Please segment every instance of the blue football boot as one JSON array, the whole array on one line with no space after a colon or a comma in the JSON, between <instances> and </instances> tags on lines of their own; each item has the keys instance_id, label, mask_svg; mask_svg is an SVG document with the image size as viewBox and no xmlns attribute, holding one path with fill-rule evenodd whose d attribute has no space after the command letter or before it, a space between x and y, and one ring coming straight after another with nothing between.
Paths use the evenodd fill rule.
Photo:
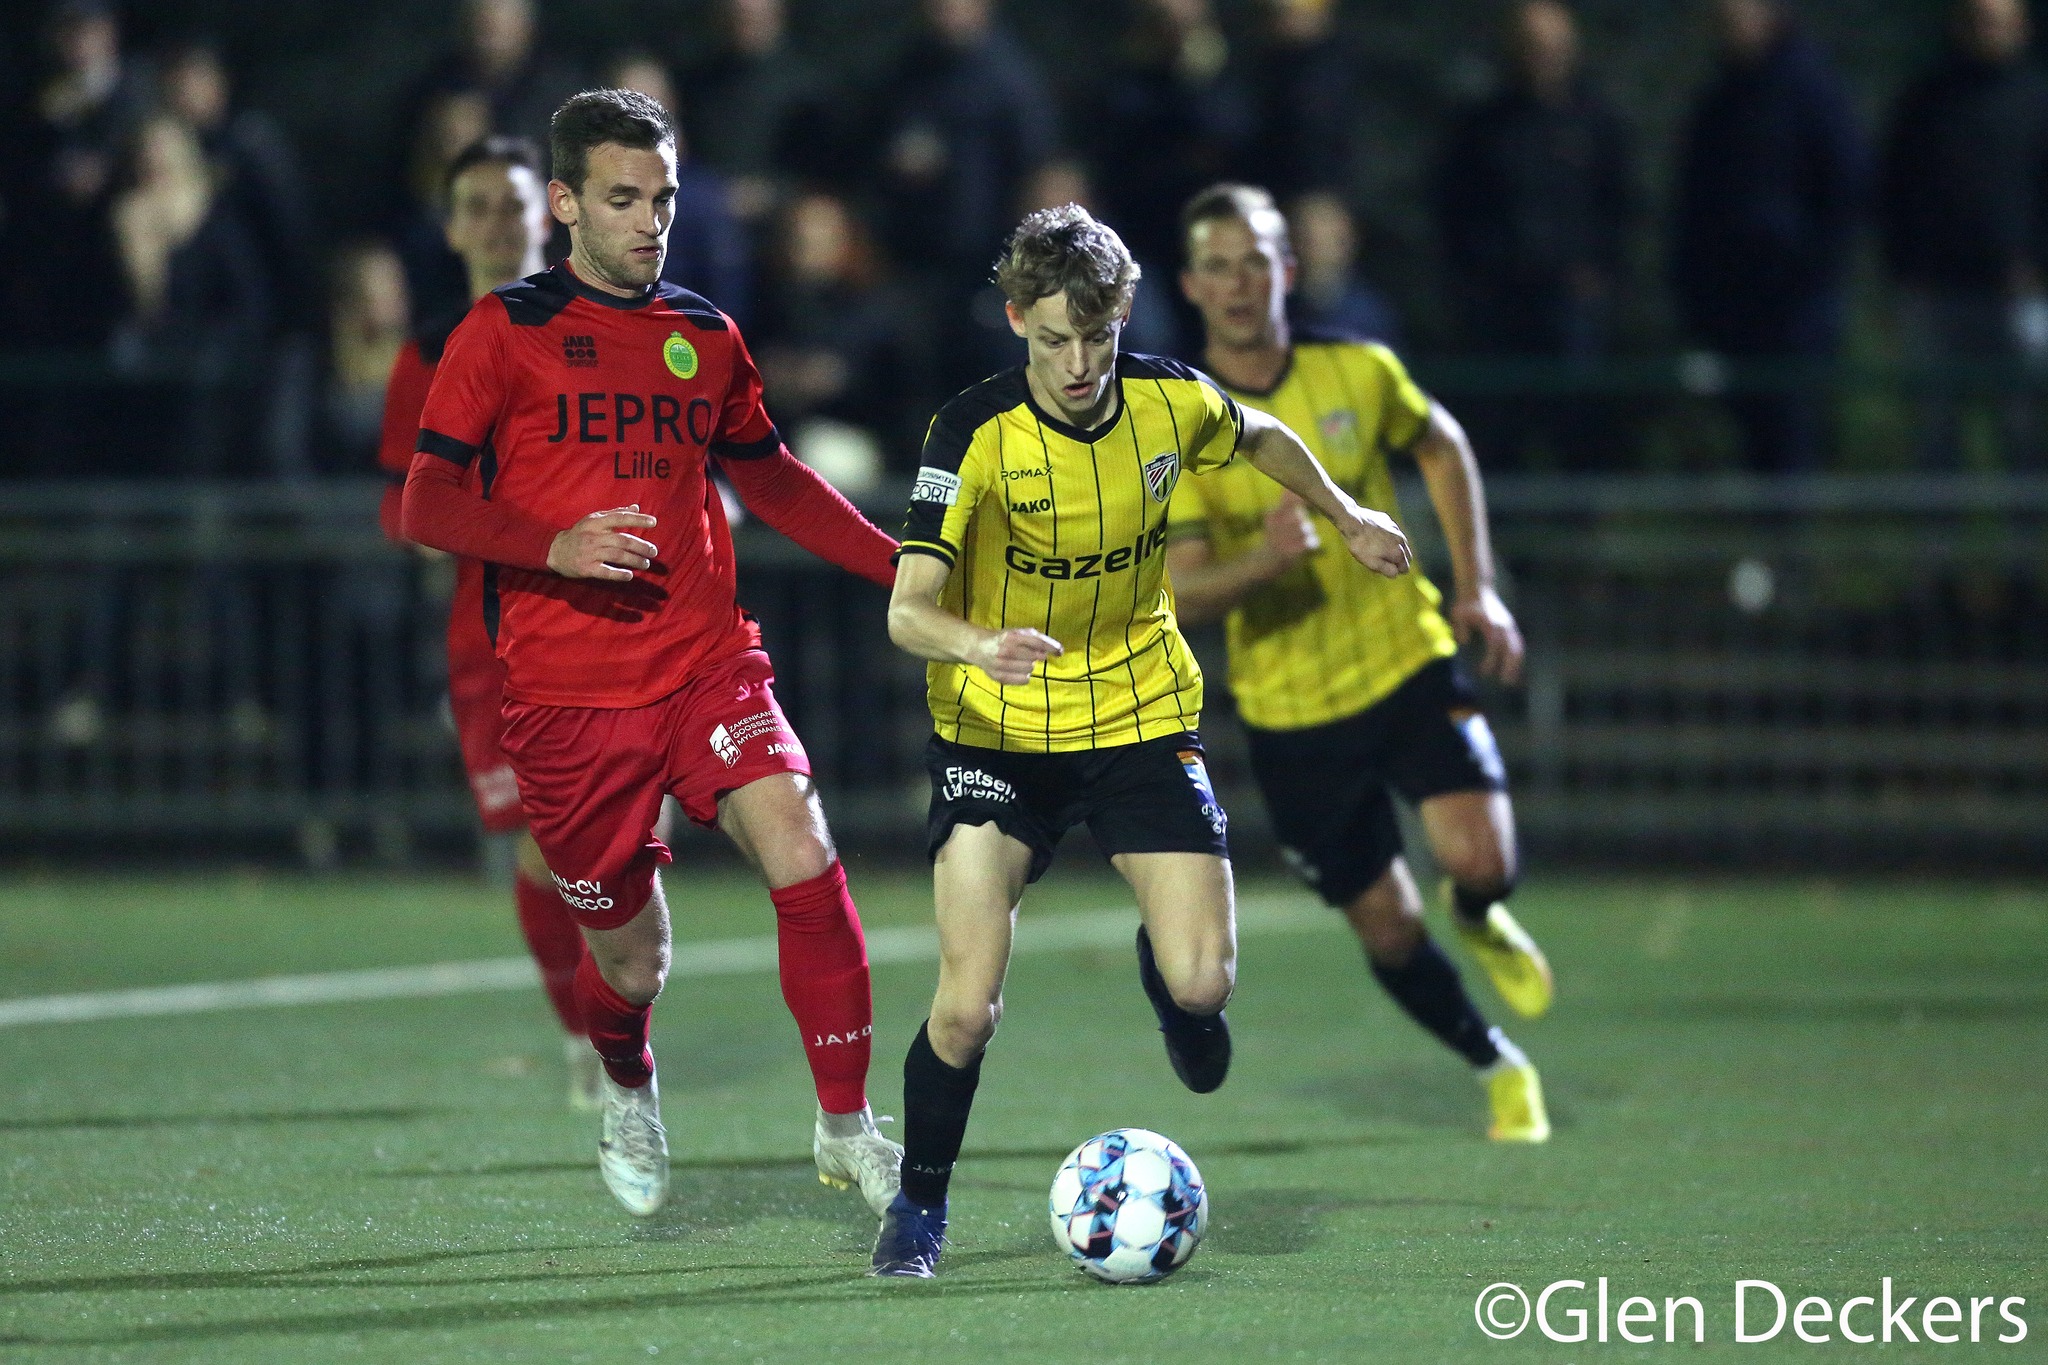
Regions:
<instances>
[{"instance_id":1,"label":"blue football boot","mask_svg":"<svg viewBox=\"0 0 2048 1365\"><path fill-rule=\"evenodd\" d=\"M871 1264L871 1275L890 1277L930 1278L935 1275L947 1224L945 1202L933 1208L920 1207L899 1192L884 1212Z\"/></svg>"}]
</instances>

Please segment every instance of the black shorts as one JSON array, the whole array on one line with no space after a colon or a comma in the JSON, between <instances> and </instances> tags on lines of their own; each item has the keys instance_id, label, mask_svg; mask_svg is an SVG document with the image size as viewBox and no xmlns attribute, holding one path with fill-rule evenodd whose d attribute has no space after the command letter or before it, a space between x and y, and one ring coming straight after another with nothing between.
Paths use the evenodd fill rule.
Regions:
<instances>
[{"instance_id":1,"label":"black shorts","mask_svg":"<svg viewBox=\"0 0 2048 1365\"><path fill-rule=\"evenodd\" d=\"M1047 753L1011 752L954 743L934 735L926 747L932 794L929 817L928 856L935 859L955 826L991 824L1031 848L1030 882L1043 875L1062 836L1074 825L1085 822L1106 857L1123 853L1190 852L1227 857L1226 816L1210 785L1199 738L1191 732L1107 748Z\"/></svg>"},{"instance_id":2,"label":"black shorts","mask_svg":"<svg viewBox=\"0 0 2048 1365\"><path fill-rule=\"evenodd\" d=\"M1417 671L1392 694L1358 714L1321 726L1283 732L1247 727L1252 768L1288 863L1332 906L1346 906L1378 880L1402 849L1392 792L1414 802L1452 792L1506 790L1505 772L1494 738L1471 687L1449 659L1440 659Z\"/></svg>"}]
</instances>

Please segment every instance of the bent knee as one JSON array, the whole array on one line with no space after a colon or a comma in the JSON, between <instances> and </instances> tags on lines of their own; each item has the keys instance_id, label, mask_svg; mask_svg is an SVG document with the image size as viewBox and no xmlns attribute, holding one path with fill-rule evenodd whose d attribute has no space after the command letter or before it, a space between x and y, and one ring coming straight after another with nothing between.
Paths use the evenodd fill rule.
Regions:
<instances>
[{"instance_id":1,"label":"bent knee","mask_svg":"<svg viewBox=\"0 0 2048 1365\"><path fill-rule=\"evenodd\" d=\"M1003 1002L999 999L983 1002L935 1002L928 1026L936 1050L942 1054L975 1055L985 1049L996 1033L1003 1011Z\"/></svg>"},{"instance_id":2,"label":"bent knee","mask_svg":"<svg viewBox=\"0 0 2048 1365\"><path fill-rule=\"evenodd\" d=\"M1506 894L1513 884L1515 869L1497 846L1460 852L1457 856L1440 858L1439 865L1455 886L1469 893L1496 899Z\"/></svg>"},{"instance_id":3,"label":"bent knee","mask_svg":"<svg viewBox=\"0 0 2048 1365\"><path fill-rule=\"evenodd\" d=\"M633 962L603 967L601 973L612 990L628 1003L637 1007L650 1005L657 999L665 984L666 971L665 964Z\"/></svg>"},{"instance_id":4,"label":"bent knee","mask_svg":"<svg viewBox=\"0 0 2048 1365\"><path fill-rule=\"evenodd\" d=\"M1176 977L1169 976L1167 982L1169 993L1180 1008L1195 1015L1211 1015L1224 1010L1234 990L1234 957L1217 956L1194 964Z\"/></svg>"}]
</instances>

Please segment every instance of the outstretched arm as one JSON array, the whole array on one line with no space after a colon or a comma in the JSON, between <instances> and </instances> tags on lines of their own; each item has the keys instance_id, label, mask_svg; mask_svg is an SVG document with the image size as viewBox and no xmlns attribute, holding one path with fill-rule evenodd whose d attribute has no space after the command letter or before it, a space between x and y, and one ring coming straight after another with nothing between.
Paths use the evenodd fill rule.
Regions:
<instances>
[{"instance_id":1,"label":"outstretched arm","mask_svg":"<svg viewBox=\"0 0 2048 1365\"><path fill-rule=\"evenodd\" d=\"M1386 514L1359 506L1349 495L1337 487L1300 438L1281 421L1255 408L1243 408L1243 427L1238 449L1259 471L1288 488L1332 522L1354 557L1362 564L1387 577L1396 577L1407 571L1413 559L1407 539L1393 519Z\"/></svg>"},{"instance_id":2,"label":"outstretched arm","mask_svg":"<svg viewBox=\"0 0 2048 1365\"><path fill-rule=\"evenodd\" d=\"M1028 682L1038 661L1063 654L1063 647L1046 634L1022 627L997 632L967 621L941 607L937 600L950 575L951 566L935 556L911 551L900 557L888 614L890 640L907 653L932 661L965 663L982 669L998 684L1012 685Z\"/></svg>"},{"instance_id":3,"label":"outstretched arm","mask_svg":"<svg viewBox=\"0 0 2048 1365\"><path fill-rule=\"evenodd\" d=\"M1516 622L1495 590L1495 567L1484 488L1471 445L1461 425L1440 405L1432 403L1426 424L1412 451L1443 529L1453 568L1454 599L1448 616L1461 645L1476 634L1484 644L1480 673L1511 685L1520 679L1525 647Z\"/></svg>"},{"instance_id":4,"label":"outstretched arm","mask_svg":"<svg viewBox=\"0 0 2048 1365\"><path fill-rule=\"evenodd\" d=\"M743 458L721 452L720 464L745 504L766 523L804 549L840 567L888 588L897 576L891 561L897 542L873 525L818 473L800 461L773 434L774 451L754 458Z\"/></svg>"}]
</instances>

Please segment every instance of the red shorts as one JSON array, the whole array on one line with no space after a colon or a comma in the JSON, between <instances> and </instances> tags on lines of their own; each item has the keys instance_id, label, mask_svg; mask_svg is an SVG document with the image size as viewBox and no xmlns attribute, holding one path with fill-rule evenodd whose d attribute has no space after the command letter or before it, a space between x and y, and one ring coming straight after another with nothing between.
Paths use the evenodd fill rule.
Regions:
<instances>
[{"instance_id":1,"label":"red shorts","mask_svg":"<svg viewBox=\"0 0 2048 1365\"><path fill-rule=\"evenodd\" d=\"M506 666L496 655L482 618L482 566L468 559L459 561L447 635L448 689L450 708L465 770L484 830L495 835L523 829L527 823L515 776L500 744Z\"/></svg>"},{"instance_id":2,"label":"red shorts","mask_svg":"<svg viewBox=\"0 0 2048 1365\"><path fill-rule=\"evenodd\" d=\"M524 829L527 821L515 775L500 743L503 720L505 667L492 657L484 663L470 663L458 669L452 666L449 681L449 702L465 770L484 829L495 835Z\"/></svg>"},{"instance_id":3,"label":"red shorts","mask_svg":"<svg viewBox=\"0 0 2048 1365\"><path fill-rule=\"evenodd\" d=\"M574 918L586 928L613 929L633 918L648 901L656 866L670 861L670 851L654 832L664 794L675 794L686 816L703 827L716 827L719 798L752 782L782 773L810 774L807 756L773 698L773 667L765 652L749 649L716 663L670 696L643 707L620 709L545 706L508 700L503 707L502 745L512 764L533 835Z\"/></svg>"}]
</instances>

